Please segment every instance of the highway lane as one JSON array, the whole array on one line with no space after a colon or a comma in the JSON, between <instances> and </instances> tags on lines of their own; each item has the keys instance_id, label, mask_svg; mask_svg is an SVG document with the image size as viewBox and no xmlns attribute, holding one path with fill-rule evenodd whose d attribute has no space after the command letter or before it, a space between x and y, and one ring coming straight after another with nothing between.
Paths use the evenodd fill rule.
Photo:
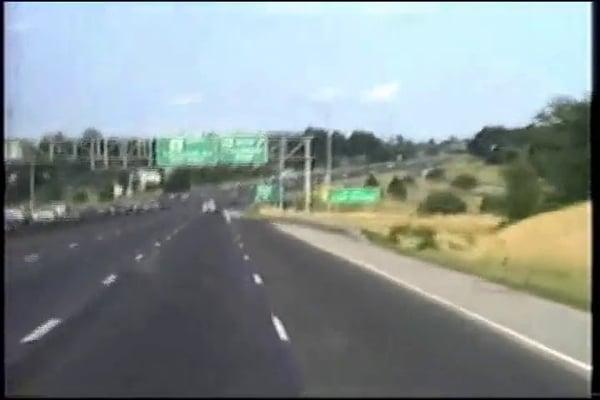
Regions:
<instances>
[{"instance_id":1,"label":"highway lane","mask_svg":"<svg viewBox=\"0 0 600 400\"><path fill-rule=\"evenodd\" d=\"M27 237L12 238L5 241L5 362L12 362L25 354L29 347L20 344L20 340L28 333L52 316L60 315L64 318L75 313L80 309L103 288L102 281L111 274L118 274L120 263L129 263L138 254L154 245L154 239L159 239L172 228L182 224L187 220L188 214L182 206L173 209L138 215L107 217L103 220L87 222L60 230L47 231ZM38 254L38 260L28 262L21 256L25 253ZM71 247L75 242L77 247Z\"/></svg>"},{"instance_id":2,"label":"highway lane","mask_svg":"<svg viewBox=\"0 0 600 400\"><path fill-rule=\"evenodd\" d=\"M119 263L119 281L94 296L78 311L32 346L32 351L7 367L9 393L57 396L145 396L244 395L288 396L299 394L299 375L289 354L289 347L278 335L262 288L257 286L242 254L234 242L230 229L221 215L200 215L191 207L186 225L160 247L154 247L138 262L122 259ZM113 248L114 255L132 251L128 241L122 241L120 247ZM145 234L159 232L159 227L146 227Z\"/></svg>"},{"instance_id":3,"label":"highway lane","mask_svg":"<svg viewBox=\"0 0 600 400\"><path fill-rule=\"evenodd\" d=\"M221 215L199 215L200 196L213 196L227 205L233 194L210 187L195 190L190 202L170 217L137 216L140 225L133 225L130 240L114 240L109 246L119 278L113 285L94 292L82 303L76 291L66 297L80 304L66 319L7 367L7 393L54 396L461 396L534 396L587 395L589 382L580 374L391 283L278 232L264 222L232 219L229 225ZM173 233L177 223L186 224L159 248L147 244L147 238ZM145 257L136 262L131 255L142 248ZM60 275L65 277L78 271L74 268Z\"/></svg>"},{"instance_id":4,"label":"highway lane","mask_svg":"<svg viewBox=\"0 0 600 400\"><path fill-rule=\"evenodd\" d=\"M310 396L482 396L584 396L590 393L589 382L581 372L529 349L386 280L283 234L264 222L236 220L233 227L251 258L253 266L261 276L272 307L286 322L294 354L299 362L305 384L303 394Z\"/></svg>"}]
</instances>

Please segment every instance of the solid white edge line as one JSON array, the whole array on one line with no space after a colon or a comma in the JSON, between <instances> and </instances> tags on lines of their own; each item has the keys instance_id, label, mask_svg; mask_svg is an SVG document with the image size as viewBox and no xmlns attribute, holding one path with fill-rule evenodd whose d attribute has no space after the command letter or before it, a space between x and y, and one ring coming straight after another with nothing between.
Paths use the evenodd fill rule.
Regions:
<instances>
[{"instance_id":1,"label":"solid white edge line","mask_svg":"<svg viewBox=\"0 0 600 400\"><path fill-rule=\"evenodd\" d=\"M26 336L21 339L20 343L26 343L38 340L46 334L52 329L61 323L62 319L52 318L32 331L29 335Z\"/></svg>"},{"instance_id":2,"label":"solid white edge line","mask_svg":"<svg viewBox=\"0 0 600 400\"><path fill-rule=\"evenodd\" d=\"M275 315L271 314L272 322L279 337L281 341L289 341L289 337L287 335L285 328L282 323Z\"/></svg>"},{"instance_id":3,"label":"solid white edge line","mask_svg":"<svg viewBox=\"0 0 600 400\"><path fill-rule=\"evenodd\" d=\"M464 308L438 296L427 292L420 288L390 275L385 272L379 270L370 264L351 258L346 255L338 254L328 249L313 244L313 246L336 256L342 258L382 276L427 298L489 326L510 337L539 350L547 353L563 361L589 372L592 370L592 366L560 352L500 324L490 320L474 312Z\"/></svg>"},{"instance_id":4,"label":"solid white edge line","mask_svg":"<svg viewBox=\"0 0 600 400\"><path fill-rule=\"evenodd\" d=\"M254 281L257 285L261 285L263 282L259 274L254 273L253 276Z\"/></svg>"}]
</instances>

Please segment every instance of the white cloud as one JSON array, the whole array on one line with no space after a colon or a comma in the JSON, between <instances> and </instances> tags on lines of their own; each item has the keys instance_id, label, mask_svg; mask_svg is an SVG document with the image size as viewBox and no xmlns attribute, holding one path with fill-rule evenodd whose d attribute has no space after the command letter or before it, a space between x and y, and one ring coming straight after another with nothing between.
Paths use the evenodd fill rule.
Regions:
<instances>
[{"instance_id":1,"label":"white cloud","mask_svg":"<svg viewBox=\"0 0 600 400\"><path fill-rule=\"evenodd\" d=\"M363 95L363 101L368 102L388 102L394 99L398 92L399 88L399 84L396 82L391 82L379 85L378 85L367 91Z\"/></svg>"},{"instance_id":2,"label":"white cloud","mask_svg":"<svg viewBox=\"0 0 600 400\"><path fill-rule=\"evenodd\" d=\"M309 96L311 100L317 102L321 102L328 103L333 101L341 96L342 92L338 89L334 87L324 87L317 90Z\"/></svg>"},{"instance_id":3,"label":"white cloud","mask_svg":"<svg viewBox=\"0 0 600 400\"><path fill-rule=\"evenodd\" d=\"M183 106L200 103L202 101L202 97L200 93L192 93L188 94L182 95L176 97L172 99L170 103L173 105L179 106Z\"/></svg>"}]
</instances>

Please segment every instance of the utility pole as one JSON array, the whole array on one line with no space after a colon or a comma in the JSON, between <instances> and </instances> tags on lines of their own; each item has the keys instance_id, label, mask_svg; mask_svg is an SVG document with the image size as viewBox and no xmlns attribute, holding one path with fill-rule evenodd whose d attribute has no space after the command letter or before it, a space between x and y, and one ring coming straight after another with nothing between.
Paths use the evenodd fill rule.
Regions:
<instances>
[{"instance_id":1,"label":"utility pole","mask_svg":"<svg viewBox=\"0 0 600 400\"><path fill-rule=\"evenodd\" d=\"M90 146L89 150L90 156L90 167L93 172L95 169L95 141L94 139L90 139Z\"/></svg>"},{"instance_id":2,"label":"utility pole","mask_svg":"<svg viewBox=\"0 0 600 400\"><path fill-rule=\"evenodd\" d=\"M35 201L35 160L32 160L31 164L30 165L30 199L29 203L30 211L33 212Z\"/></svg>"},{"instance_id":3,"label":"utility pole","mask_svg":"<svg viewBox=\"0 0 600 400\"><path fill-rule=\"evenodd\" d=\"M279 187L278 185L279 191L279 209L283 211L283 174L285 166L286 146L286 140L285 136L281 136L280 140L279 157Z\"/></svg>"},{"instance_id":4,"label":"utility pole","mask_svg":"<svg viewBox=\"0 0 600 400\"><path fill-rule=\"evenodd\" d=\"M147 165L148 167L152 167L153 156L152 147L152 139L148 139L146 142L146 147L147 151L146 151L148 159L147 161Z\"/></svg>"},{"instance_id":5,"label":"utility pole","mask_svg":"<svg viewBox=\"0 0 600 400\"><path fill-rule=\"evenodd\" d=\"M51 139L50 143L49 144L49 160L51 164L54 160L54 139Z\"/></svg>"},{"instance_id":6,"label":"utility pole","mask_svg":"<svg viewBox=\"0 0 600 400\"><path fill-rule=\"evenodd\" d=\"M104 159L104 163L105 169L107 169L109 168L108 149L108 139L106 138L103 139L104 149L103 157Z\"/></svg>"},{"instance_id":7,"label":"utility pole","mask_svg":"<svg viewBox=\"0 0 600 400\"><path fill-rule=\"evenodd\" d=\"M127 140L123 140L120 144L120 151L122 156L123 168L123 169L127 169L128 163L127 157L128 147L128 142Z\"/></svg>"},{"instance_id":8,"label":"utility pole","mask_svg":"<svg viewBox=\"0 0 600 400\"><path fill-rule=\"evenodd\" d=\"M331 185L332 161L332 133L329 129L327 133L326 150L326 167L325 184L325 188L329 194L329 192ZM329 212L331 206L327 200L327 208Z\"/></svg>"},{"instance_id":9,"label":"utility pole","mask_svg":"<svg viewBox=\"0 0 600 400\"><path fill-rule=\"evenodd\" d=\"M77 140L73 140L72 143L72 160L75 161L77 160Z\"/></svg>"},{"instance_id":10,"label":"utility pole","mask_svg":"<svg viewBox=\"0 0 600 400\"><path fill-rule=\"evenodd\" d=\"M310 212L311 192L311 137L304 138L305 155L304 159L305 163L305 180L304 184L305 196L305 212Z\"/></svg>"}]
</instances>

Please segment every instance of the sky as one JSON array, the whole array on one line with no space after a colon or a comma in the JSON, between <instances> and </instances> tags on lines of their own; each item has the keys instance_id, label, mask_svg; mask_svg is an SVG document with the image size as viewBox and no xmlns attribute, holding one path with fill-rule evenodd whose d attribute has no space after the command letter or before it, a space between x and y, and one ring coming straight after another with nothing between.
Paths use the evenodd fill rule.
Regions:
<instances>
[{"instance_id":1,"label":"sky","mask_svg":"<svg viewBox=\"0 0 600 400\"><path fill-rule=\"evenodd\" d=\"M47 132L60 130L68 135L79 135L86 127L95 127L106 135L164 136L209 131L302 131L309 125L342 130L367 129L382 137L399 135L415 140L471 137L485 125L524 126L555 95L580 97L591 90L591 3L504 3L445 3L425 2L305 3L301 2L227 3L28 3L5 3L5 137L38 137Z\"/></svg>"}]
</instances>

